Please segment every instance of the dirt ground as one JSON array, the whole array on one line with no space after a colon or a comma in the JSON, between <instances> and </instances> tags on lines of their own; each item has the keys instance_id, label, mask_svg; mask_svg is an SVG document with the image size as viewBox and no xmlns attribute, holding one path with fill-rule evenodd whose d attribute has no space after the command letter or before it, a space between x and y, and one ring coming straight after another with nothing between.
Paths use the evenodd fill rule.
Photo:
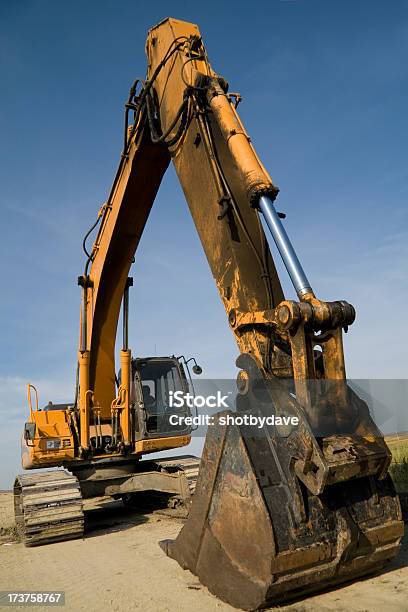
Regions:
<instances>
[{"instance_id":1,"label":"dirt ground","mask_svg":"<svg viewBox=\"0 0 408 612\"><path fill-rule=\"evenodd\" d=\"M86 610L90 612L139 610L159 612L197 612L212 611L225 612L235 610L210 594L191 573L181 570L177 563L166 557L158 545L159 540L175 537L182 526L182 520L168 517L156 511L149 515L136 512L122 506L121 502L96 501L86 507L86 535L84 539L30 549L15 541L13 526L12 493L0 493L0 590L64 590L66 604L63 609L69 611ZM382 574L279 608L286 611L309 612L315 611L368 612L408 611L408 538L405 537L399 558Z\"/></svg>"}]
</instances>

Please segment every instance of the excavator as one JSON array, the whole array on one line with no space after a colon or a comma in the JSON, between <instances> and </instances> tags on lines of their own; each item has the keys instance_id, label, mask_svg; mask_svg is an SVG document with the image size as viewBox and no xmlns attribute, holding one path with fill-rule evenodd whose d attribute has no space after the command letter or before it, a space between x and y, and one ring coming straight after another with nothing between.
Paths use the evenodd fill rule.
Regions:
<instances>
[{"instance_id":1,"label":"excavator","mask_svg":"<svg viewBox=\"0 0 408 612\"><path fill-rule=\"evenodd\" d=\"M236 110L241 98L211 66L198 26L169 17L150 30L146 42L147 77L133 84L125 106L123 151L110 194L89 234L100 224L91 250L85 245L86 265L78 281L82 293L76 391L72 404L50 404L40 411L36 389L29 384L29 415L22 438L22 465L27 470L62 467L18 476L14 484L16 522L25 543L31 546L79 537L84 533L83 499L103 495L124 499L139 491L161 491L188 509L188 517L176 539L159 543L168 556L196 575L212 593L239 609L254 610L376 572L397 555L403 530L400 504L388 472L391 454L364 401L347 381L342 338L355 318L354 306L343 300L325 302L316 296L286 232L283 213L274 208L278 190L258 156ZM201 460L191 455L149 460L149 453L187 446L191 440L191 427L170 424L168 399L170 391L191 389L188 361L183 357L132 358L128 343L129 271L162 178L172 160L226 312L226 320L238 346L235 408L218 412L207 432ZM285 299L267 237L283 260L298 299ZM119 375L115 371L115 340L122 307L123 335ZM295 416L297 425L266 420L260 429L245 417ZM179 410L186 416L191 410L183 405ZM202 370L193 358L195 374Z\"/></svg>"}]
</instances>

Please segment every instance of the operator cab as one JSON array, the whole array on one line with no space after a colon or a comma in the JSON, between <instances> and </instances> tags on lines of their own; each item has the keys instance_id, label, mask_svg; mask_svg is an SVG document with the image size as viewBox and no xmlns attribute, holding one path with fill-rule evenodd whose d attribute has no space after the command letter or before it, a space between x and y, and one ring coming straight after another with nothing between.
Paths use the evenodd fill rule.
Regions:
<instances>
[{"instance_id":1,"label":"operator cab","mask_svg":"<svg viewBox=\"0 0 408 612\"><path fill-rule=\"evenodd\" d=\"M177 408L172 405L174 395L177 391L182 396L189 393L195 393L188 365L189 360L185 360L184 356L178 357L171 357L160 357L138 358L132 360L132 403L134 407L136 420L135 427L138 439L154 438L178 435L189 435L192 430L191 424L185 424L185 418L193 416L185 401ZM197 374L201 373L201 369L193 357L194 364L193 371Z\"/></svg>"}]
</instances>

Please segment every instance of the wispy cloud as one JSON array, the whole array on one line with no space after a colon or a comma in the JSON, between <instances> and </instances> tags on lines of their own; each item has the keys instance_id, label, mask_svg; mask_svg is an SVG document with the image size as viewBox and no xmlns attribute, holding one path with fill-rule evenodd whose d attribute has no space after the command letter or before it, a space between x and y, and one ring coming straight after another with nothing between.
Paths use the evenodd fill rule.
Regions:
<instances>
[{"instance_id":1,"label":"wispy cloud","mask_svg":"<svg viewBox=\"0 0 408 612\"><path fill-rule=\"evenodd\" d=\"M20 376L0 376L0 422L1 428L4 432L4 424L10 420L19 420L23 421L28 417L27 380ZM39 396L39 402L40 408L51 400L55 403L67 401L72 401L73 390L72 381L66 381L58 382L42 379L36 381L36 386Z\"/></svg>"}]
</instances>

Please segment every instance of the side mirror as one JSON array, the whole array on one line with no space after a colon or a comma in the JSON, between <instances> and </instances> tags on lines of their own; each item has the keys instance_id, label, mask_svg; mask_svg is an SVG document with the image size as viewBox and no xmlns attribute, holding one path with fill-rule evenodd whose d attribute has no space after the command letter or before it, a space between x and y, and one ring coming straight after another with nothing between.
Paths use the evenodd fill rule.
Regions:
<instances>
[{"instance_id":1,"label":"side mirror","mask_svg":"<svg viewBox=\"0 0 408 612\"><path fill-rule=\"evenodd\" d=\"M35 439L35 434L36 424L34 423L29 422L24 424L24 438L26 441Z\"/></svg>"},{"instance_id":2,"label":"side mirror","mask_svg":"<svg viewBox=\"0 0 408 612\"><path fill-rule=\"evenodd\" d=\"M202 373L202 368L198 365L196 359L193 357L188 358L190 359L186 359L184 355L180 355L182 356L177 357L177 360L183 360L184 364L186 367L190 380L191 385L192 383L189 367L188 365L191 361L195 364L192 368L193 373L197 375L203 374Z\"/></svg>"}]
</instances>

